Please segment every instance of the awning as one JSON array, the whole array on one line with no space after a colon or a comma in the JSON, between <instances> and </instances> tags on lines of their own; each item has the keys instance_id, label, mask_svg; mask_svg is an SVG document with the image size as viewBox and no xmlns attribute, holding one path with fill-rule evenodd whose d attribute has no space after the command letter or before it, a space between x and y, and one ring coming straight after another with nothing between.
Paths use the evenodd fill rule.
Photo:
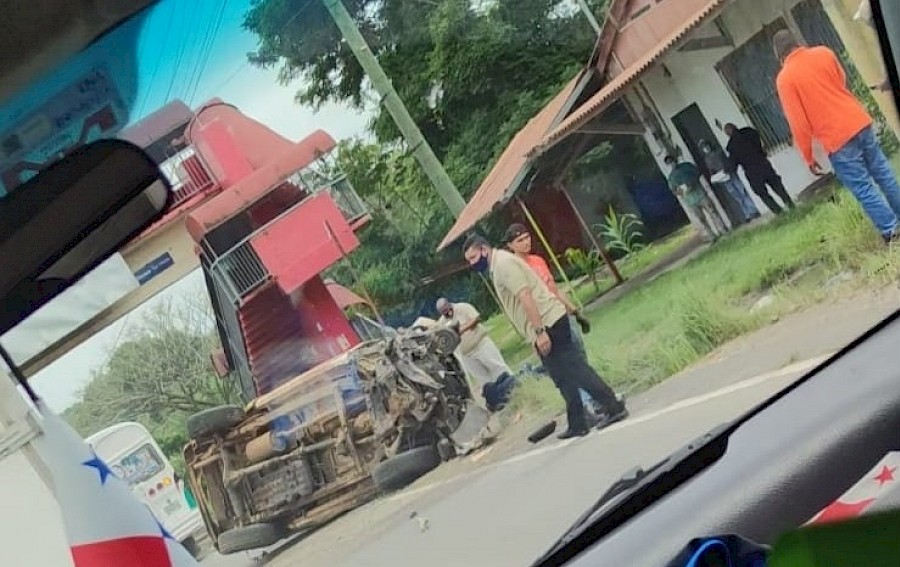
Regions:
<instances>
[{"instance_id":1,"label":"awning","mask_svg":"<svg viewBox=\"0 0 900 567\"><path fill-rule=\"evenodd\" d=\"M438 250L443 249L460 237L482 219L488 215L499 205L505 202L522 182L528 171L528 152L557 124L562 120L573 105L578 95L584 88L591 75L588 70L584 70L575 77L536 115L519 131L497 161L440 244Z\"/></svg>"},{"instance_id":2,"label":"awning","mask_svg":"<svg viewBox=\"0 0 900 567\"><path fill-rule=\"evenodd\" d=\"M728 0L710 0L707 4L686 20L636 62L620 73L557 126L529 151L529 158L537 157L588 123L622 96L625 90L655 64L658 60L681 42L693 30L715 15Z\"/></svg>"}]
</instances>

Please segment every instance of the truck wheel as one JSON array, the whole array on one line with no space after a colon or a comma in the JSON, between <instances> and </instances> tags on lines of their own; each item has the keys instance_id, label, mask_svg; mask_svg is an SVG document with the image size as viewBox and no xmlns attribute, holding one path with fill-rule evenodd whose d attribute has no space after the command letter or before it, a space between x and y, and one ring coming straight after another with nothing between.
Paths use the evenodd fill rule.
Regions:
<instances>
[{"instance_id":1,"label":"truck wheel","mask_svg":"<svg viewBox=\"0 0 900 567\"><path fill-rule=\"evenodd\" d=\"M400 489L408 485L423 475L437 467L440 463L440 458L434 445L419 447L400 453L377 464L371 473L377 488L381 491L386 492Z\"/></svg>"},{"instance_id":2,"label":"truck wheel","mask_svg":"<svg viewBox=\"0 0 900 567\"><path fill-rule=\"evenodd\" d=\"M275 524L263 523L257 523L228 530L219 535L217 539L217 549L222 554L228 554L268 547L280 541L284 535L283 531Z\"/></svg>"},{"instance_id":3,"label":"truck wheel","mask_svg":"<svg viewBox=\"0 0 900 567\"><path fill-rule=\"evenodd\" d=\"M188 437L194 440L225 432L237 425L244 419L244 412L241 407L232 405L227 405L210 408L187 417L186 428Z\"/></svg>"},{"instance_id":4,"label":"truck wheel","mask_svg":"<svg viewBox=\"0 0 900 567\"><path fill-rule=\"evenodd\" d=\"M182 545L189 554L195 559L199 559L201 554L202 550L201 546L193 536L187 538L181 542Z\"/></svg>"}]
</instances>

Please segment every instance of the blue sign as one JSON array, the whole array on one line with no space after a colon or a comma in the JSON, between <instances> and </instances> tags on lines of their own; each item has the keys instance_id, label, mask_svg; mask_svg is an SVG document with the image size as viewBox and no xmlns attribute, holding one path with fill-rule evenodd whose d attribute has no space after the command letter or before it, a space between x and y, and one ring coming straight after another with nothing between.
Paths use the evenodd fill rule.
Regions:
<instances>
[{"instance_id":1,"label":"blue sign","mask_svg":"<svg viewBox=\"0 0 900 567\"><path fill-rule=\"evenodd\" d=\"M142 267L134 274L140 285L143 285L167 269L174 265L174 261L169 253L164 253L164 254L152 260Z\"/></svg>"}]
</instances>

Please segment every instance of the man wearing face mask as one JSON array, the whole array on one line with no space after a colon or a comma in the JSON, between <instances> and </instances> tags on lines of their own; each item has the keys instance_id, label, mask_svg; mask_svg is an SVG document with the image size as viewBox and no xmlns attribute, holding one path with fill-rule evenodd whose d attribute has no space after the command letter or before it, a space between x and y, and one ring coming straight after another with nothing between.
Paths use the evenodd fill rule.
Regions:
<instances>
[{"instance_id":1,"label":"man wearing face mask","mask_svg":"<svg viewBox=\"0 0 900 567\"><path fill-rule=\"evenodd\" d=\"M505 312L517 329L535 348L552 380L565 400L568 424L567 430L558 436L562 439L583 436L589 432L583 404L578 389L586 391L603 409L597 428L625 419L628 411L588 362L574 344L565 305L553 294L535 272L521 259L510 252L492 247L482 236L472 234L468 237L463 246L464 255L471 268L489 278Z\"/></svg>"},{"instance_id":2,"label":"man wearing face mask","mask_svg":"<svg viewBox=\"0 0 900 567\"><path fill-rule=\"evenodd\" d=\"M452 303L444 297L437 301L436 307L441 316L439 323L457 330L460 336L460 344L456 354L464 370L476 383L478 391L483 392L485 385L499 379L508 379L512 374L500 351L481 323L480 314L473 305L462 302Z\"/></svg>"}]
</instances>

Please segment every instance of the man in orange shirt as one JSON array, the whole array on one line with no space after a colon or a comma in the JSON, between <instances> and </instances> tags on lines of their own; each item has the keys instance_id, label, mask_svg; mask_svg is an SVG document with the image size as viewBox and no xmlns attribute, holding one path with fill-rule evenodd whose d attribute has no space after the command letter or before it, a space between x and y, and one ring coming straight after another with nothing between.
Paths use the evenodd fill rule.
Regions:
<instances>
[{"instance_id":1,"label":"man in orange shirt","mask_svg":"<svg viewBox=\"0 0 900 567\"><path fill-rule=\"evenodd\" d=\"M838 178L855 197L887 243L900 239L900 187L893 171L878 142L871 117L847 87L845 74L840 61L833 51L824 46L808 47L800 46L789 30L781 30L774 35L773 42L775 53L782 65L776 81L777 91L797 148L813 174L820 175L824 172L813 156L812 149L813 138L818 140L829 154L829 159Z\"/></svg>"}]
</instances>

